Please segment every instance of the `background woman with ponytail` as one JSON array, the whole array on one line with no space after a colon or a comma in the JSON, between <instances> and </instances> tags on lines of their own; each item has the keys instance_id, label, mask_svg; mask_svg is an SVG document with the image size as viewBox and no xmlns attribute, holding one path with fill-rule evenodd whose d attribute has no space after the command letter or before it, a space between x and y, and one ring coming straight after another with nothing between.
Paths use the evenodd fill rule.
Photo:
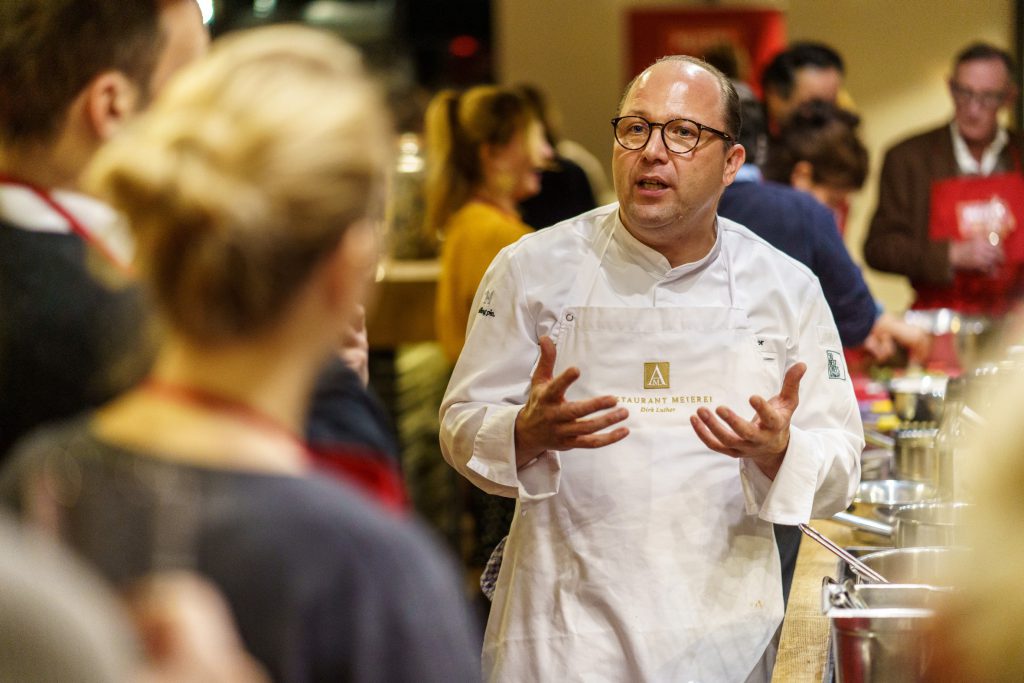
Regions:
<instances>
[{"instance_id":1,"label":"background woman with ponytail","mask_svg":"<svg viewBox=\"0 0 1024 683\"><path fill-rule=\"evenodd\" d=\"M479 282L494 256L504 247L532 231L520 218L517 208L519 202L538 193L540 189L540 172L553 156L545 138L543 129L528 101L514 90L493 86L477 86L461 94L446 90L435 96L427 110L426 127L428 168L425 229L442 237L441 272L437 294L436 317L437 334L447 357L454 364L461 350L472 304Z\"/></svg>"}]
</instances>

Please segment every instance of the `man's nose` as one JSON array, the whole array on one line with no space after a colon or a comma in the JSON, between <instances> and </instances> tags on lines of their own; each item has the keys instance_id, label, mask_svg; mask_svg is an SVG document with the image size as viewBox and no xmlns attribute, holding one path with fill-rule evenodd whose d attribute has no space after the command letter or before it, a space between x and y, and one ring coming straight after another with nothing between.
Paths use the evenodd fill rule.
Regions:
<instances>
[{"instance_id":1,"label":"man's nose","mask_svg":"<svg viewBox=\"0 0 1024 683\"><path fill-rule=\"evenodd\" d=\"M647 159L658 160L667 158L668 152L663 140L662 130L660 127L656 128L652 127L650 135L646 144L642 150L642 156Z\"/></svg>"}]
</instances>

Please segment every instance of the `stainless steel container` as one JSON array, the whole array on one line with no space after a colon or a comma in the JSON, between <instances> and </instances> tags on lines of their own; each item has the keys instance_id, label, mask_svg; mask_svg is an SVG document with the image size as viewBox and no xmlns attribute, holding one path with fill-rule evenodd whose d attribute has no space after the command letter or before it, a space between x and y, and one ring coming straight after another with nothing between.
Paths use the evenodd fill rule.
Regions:
<instances>
[{"instance_id":1,"label":"stainless steel container","mask_svg":"<svg viewBox=\"0 0 1024 683\"><path fill-rule=\"evenodd\" d=\"M940 547L918 547L883 550L863 556L861 561L886 578L889 582L897 584L921 584L946 588L952 584L949 576L953 563L967 552L964 548ZM859 583L866 582L858 578Z\"/></svg>"},{"instance_id":2,"label":"stainless steel container","mask_svg":"<svg viewBox=\"0 0 1024 683\"><path fill-rule=\"evenodd\" d=\"M934 614L932 610L907 608L884 608L880 609L834 610L829 614L836 679L839 683L903 683L907 681L921 680L931 660L934 646L929 632Z\"/></svg>"},{"instance_id":3,"label":"stainless steel container","mask_svg":"<svg viewBox=\"0 0 1024 683\"><path fill-rule=\"evenodd\" d=\"M923 375L925 376L895 378L890 382L889 387L895 413L902 421L917 422L937 422L941 417L947 377L943 375Z\"/></svg>"},{"instance_id":4,"label":"stainless steel container","mask_svg":"<svg viewBox=\"0 0 1024 683\"><path fill-rule=\"evenodd\" d=\"M966 544L964 529L964 518L972 507L966 503L920 503L902 507L894 513L893 537L896 548L923 547L962 546Z\"/></svg>"},{"instance_id":5,"label":"stainless steel container","mask_svg":"<svg viewBox=\"0 0 1024 683\"><path fill-rule=\"evenodd\" d=\"M935 428L900 429L894 434L895 441L891 469L894 479L924 482L937 487L939 475L939 464L935 441L938 430Z\"/></svg>"},{"instance_id":6,"label":"stainless steel container","mask_svg":"<svg viewBox=\"0 0 1024 683\"><path fill-rule=\"evenodd\" d=\"M938 494L936 488L928 483L916 481L907 481L896 479L885 479L887 480L864 481L859 484L850 511L857 515L892 523L895 510L904 505L935 500Z\"/></svg>"}]
</instances>

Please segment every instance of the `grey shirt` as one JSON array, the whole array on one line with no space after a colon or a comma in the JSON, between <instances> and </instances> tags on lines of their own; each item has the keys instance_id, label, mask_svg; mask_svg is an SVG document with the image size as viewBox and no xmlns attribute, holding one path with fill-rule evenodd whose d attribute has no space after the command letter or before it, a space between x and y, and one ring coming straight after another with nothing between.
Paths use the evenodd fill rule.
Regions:
<instances>
[{"instance_id":1,"label":"grey shirt","mask_svg":"<svg viewBox=\"0 0 1024 683\"><path fill-rule=\"evenodd\" d=\"M453 565L419 526L388 516L357 492L334 480L316 475L297 477L201 468L174 463L107 444L90 433L85 418L42 432L21 447L0 477L0 497L24 511L28 489L49 491L42 499L59 517L62 535L109 578L120 585L153 569L188 568L213 579L229 602L245 646L280 681L479 681L479 635L462 595Z\"/></svg>"}]
</instances>

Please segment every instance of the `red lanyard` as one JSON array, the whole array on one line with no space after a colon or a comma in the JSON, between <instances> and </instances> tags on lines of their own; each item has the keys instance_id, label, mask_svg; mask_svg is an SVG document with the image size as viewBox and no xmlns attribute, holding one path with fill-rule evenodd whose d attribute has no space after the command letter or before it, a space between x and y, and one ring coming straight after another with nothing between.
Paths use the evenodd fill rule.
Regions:
<instances>
[{"instance_id":1,"label":"red lanyard","mask_svg":"<svg viewBox=\"0 0 1024 683\"><path fill-rule=\"evenodd\" d=\"M105 258L119 269L130 274L132 270L131 266L122 262L104 243L93 235L75 216L53 198L49 191L36 185L16 178L0 171L0 183L18 186L26 189L31 192L67 222L72 232L76 234L101 253Z\"/></svg>"},{"instance_id":2,"label":"red lanyard","mask_svg":"<svg viewBox=\"0 0 1024 683\"><path fill-rule=\"evenodd\" d=\"M188 405L195 406L231 416L260 429L265 432L283 436L297 447L307 461L313 458L305 441L292 429L278 420L239 400L226 397L207 390L163 380L150 376L139 385L139 389Z\"/></svg>"}]
</instances>

